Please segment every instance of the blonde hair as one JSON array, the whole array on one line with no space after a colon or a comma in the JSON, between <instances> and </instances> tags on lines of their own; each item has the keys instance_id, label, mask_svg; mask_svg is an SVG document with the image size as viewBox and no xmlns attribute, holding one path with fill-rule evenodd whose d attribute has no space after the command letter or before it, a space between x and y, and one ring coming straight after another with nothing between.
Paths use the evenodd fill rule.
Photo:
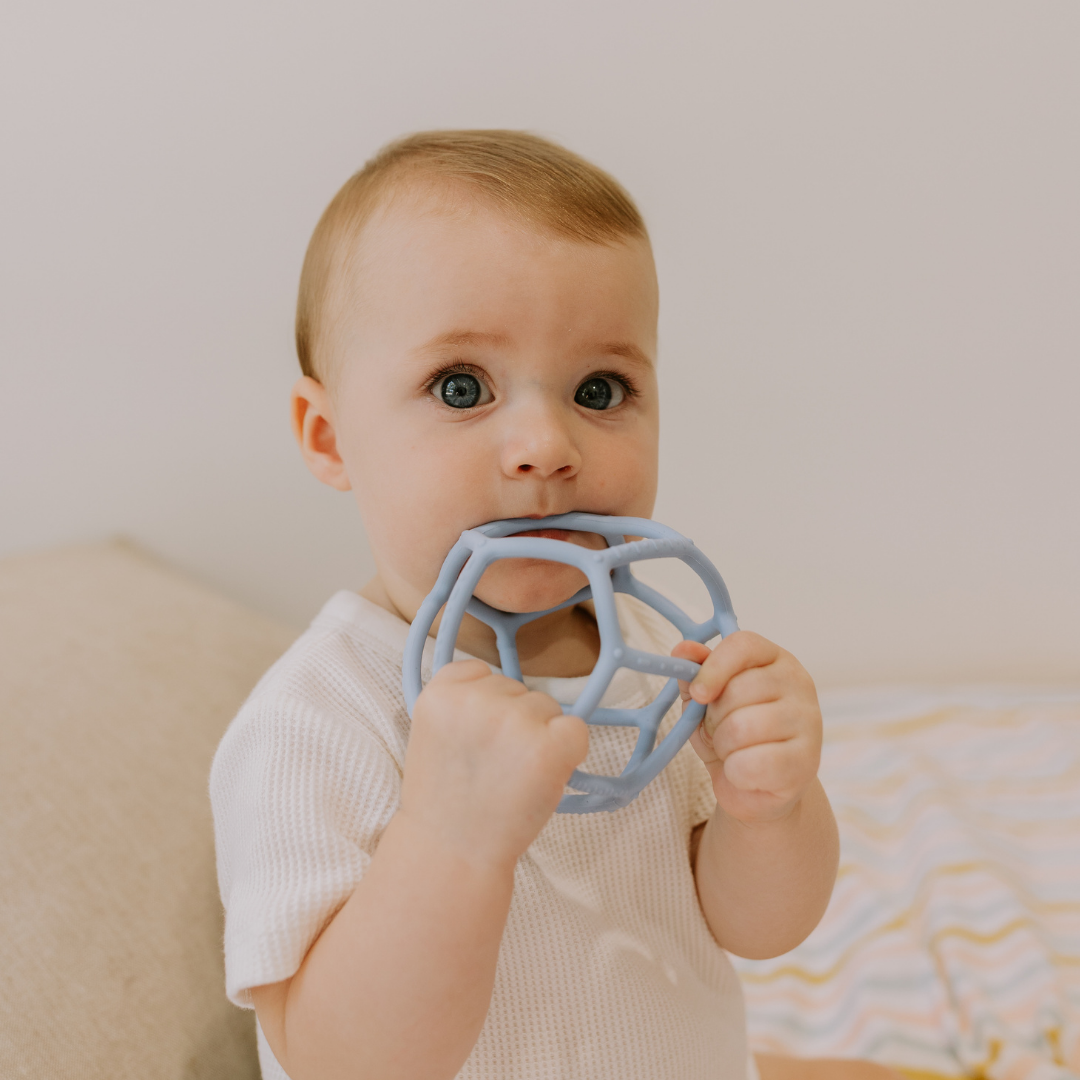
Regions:
<instances>
[{"instance_id":1,"label":"blonde hair","mask_svg":"<svg viewBox=\"0 0 1080 1080\"><path fill-rule=\"evenodd\" d=\"M476 195L541 230L577 241L609 243L632 238L648 239L643 219L629 195L614 178L588 161L553 142L525 132L509 130L441 130L416 133L386 145L341 187L322 215L309 242L301 274L296 320L296 349L303 373L318 378L322 367L317 361L326 339L326 310L339 280L352 261L357 238L366 222L394 188L422 176L463 186Z\"/></svg>"}]
</instances>

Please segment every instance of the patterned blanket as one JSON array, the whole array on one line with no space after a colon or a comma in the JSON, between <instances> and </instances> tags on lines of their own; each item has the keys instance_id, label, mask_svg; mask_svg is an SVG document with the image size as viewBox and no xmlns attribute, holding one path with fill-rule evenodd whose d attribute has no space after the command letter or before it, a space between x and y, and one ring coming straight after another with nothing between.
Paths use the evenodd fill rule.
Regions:
<instances>
[{"instance_id":1,"label":"patterned blanket","mask_svg":"<svg viewBox=\"0 0 1080 1080\"><path fill-rule=\"evenodd\" d=\"M976 1077L988 1080L1063 1080L1080 1078L1080 693L965 691L920 694L900 691L823 697L827 728L820 776L835 808L841 831L841 866L830 908L814 934L795 951L769 961L734 960L745 985L751 1038L755 1048L814 1056L867 1057L899 1068L914 1079Z\"/></svg>"}]
</instances>

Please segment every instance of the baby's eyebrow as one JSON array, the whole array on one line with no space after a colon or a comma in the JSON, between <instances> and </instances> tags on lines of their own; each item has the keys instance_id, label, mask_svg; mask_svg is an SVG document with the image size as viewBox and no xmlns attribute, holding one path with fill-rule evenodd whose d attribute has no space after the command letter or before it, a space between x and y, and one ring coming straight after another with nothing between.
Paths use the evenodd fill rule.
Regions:
<instances>
[{"instance_id":1,"label":"baby's eyebrow","mask_svg":"<svg viewBox=\"0 0 1080 1080\"><path fill-rule=\"evenodd\" d=\"M477 346L482 345L501 347L512 344L511 338L503 334L465 330L453 330L437 335L419 347L416 352L421 354L447 347ZM610 356L620 356L639 366L653 367L653 359L638 346L630 342L602 342L590 347L589 352Z\"/></svg>"},{"instance_id":2,"label":"baby's eyebrow","mask_svg":"<svg viewBox=\"0 0 1080 1080\"><path fill-rule=\"evenodd\" d=\"M505 335L464 330L453 330L436 336L422 345L418 351L427 351L448 346L461 347L459 346L482 345L504 346L510 344L510 338Z\"/></svg>"},{"instance_id":3,"label":"baby's eyebrow","mask_svg":"<svg viewBox=\"0 0 1080 1080\"><path fill-rule=\"evenodd\" d=\"M628 342L614 342L612 343L604 343L598 346L599 350L605 354L620 356L631 361L636 364L649 367L653 366L653 359L637 346Z\"/></svg>"}]
</instances>

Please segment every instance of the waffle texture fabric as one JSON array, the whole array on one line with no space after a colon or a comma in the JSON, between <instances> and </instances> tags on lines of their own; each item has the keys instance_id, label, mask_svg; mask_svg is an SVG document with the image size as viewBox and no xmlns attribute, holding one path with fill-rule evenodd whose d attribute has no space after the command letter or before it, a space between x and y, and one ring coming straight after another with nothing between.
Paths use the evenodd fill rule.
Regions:
<instances>
[{"instance_id":1,"label":"waffle texture fabric","mask_svg":"<svg viewBox=\"0 0 1080 1080\"><path fill-rule=\"evenodd\" d=\"M748 1054L742 989L727 956L711 936L697 899L688 853L691 828L711 815L715 804L707 771L688 745L633 803L614 813L554 815L517 864L513 897L499 955L494 990L485 1024L458 1080L659 1080L743 1080L756 1074ZM226 992L235 1004L251 1008L250 988L292 977L314 939L356 888L397 805L410 723L401 691L401 662L408 624L354 593L339 592L327 603L308 630L263 677L226 732L215 757L210 779L221 895L225 911ZM628 645L667 654L674 639L671 627L645 605L620 595L620 620ZM621 771L634 745L636 729L591 726L586 771L612 774ZM602 704L635 708L652 699L663 680L624 669L617 673ZM527 679L528 684L571 703L584 679ZM287 1077L259 1031L260 1058L265 1080Z\"/></svg>"}]
</instances>

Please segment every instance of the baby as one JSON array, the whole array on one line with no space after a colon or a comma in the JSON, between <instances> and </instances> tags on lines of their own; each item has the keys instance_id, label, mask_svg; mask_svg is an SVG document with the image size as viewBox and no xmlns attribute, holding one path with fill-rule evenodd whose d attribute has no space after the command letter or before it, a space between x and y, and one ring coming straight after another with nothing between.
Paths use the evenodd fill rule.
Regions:
<instances>
[{"instance_id":1,"label":"baby","mask_svg":"<svg viewBox=\"0 0 1080 1080\"><path fill-rule=\"evenodd\" d=\"M554 815L572 769L618 774L634 746L634 729L592 728L563 712L597 659L599 635L587 603L529 622L517 640L528 687L499 673L493 631L466 616L455 660L428 682L409 721L401 691L401 653L409 625L461 530L493 520L582 512L649 517L657 489L657 283L645 225L627 193L605 173L553 143L519 132L468 131L418 134L387 147L340 190L315 229L302 272L296 334L303 374L292 393L292 426L309 469L324 483L355 494L379 572L360 594L339 592L253 692L224 737L211 771L229 998L257 1012L263 1077L299 1080L732 1080L893 1076L870 1063L808 1062L749 1054L740 985L724 953L767 958L791 949L815 927L829 899L837 864L837 828L816 775L822 728L813 680L790 654L754 633L739 632L710 648L676 640L656 613L625 597L618 599L627 643L702 663L682 697L708 704L705 721L690 743L632 805L611 814ZM483 576L476 595L503 611L541 611L570 598L585 581L575 568L534 560L497 561ZM633 709L656 695L656 679L621 670L603 704ZM547 530L541 533L588 547L604 546L598 535Z\"/></svg>"}]
</instances>

